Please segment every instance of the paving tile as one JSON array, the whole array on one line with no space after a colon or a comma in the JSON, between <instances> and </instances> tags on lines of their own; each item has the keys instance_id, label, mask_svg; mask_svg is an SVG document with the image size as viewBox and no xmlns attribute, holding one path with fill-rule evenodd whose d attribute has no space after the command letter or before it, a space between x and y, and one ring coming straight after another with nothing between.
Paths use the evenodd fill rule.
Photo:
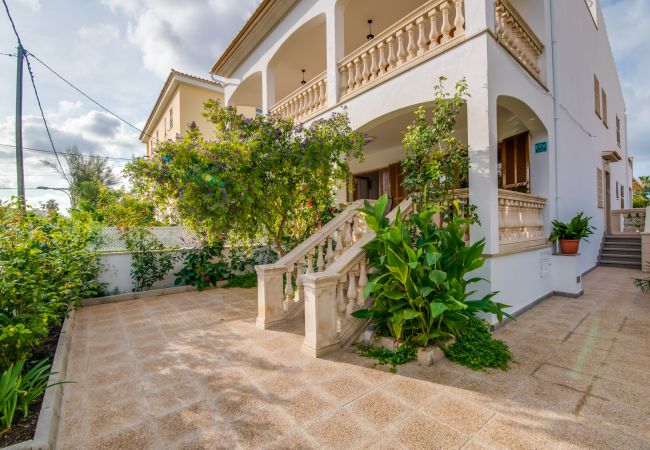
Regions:
<instances>
[{"instance_id":1,"label":"paving tile","mask_svg":"<svg viewBox=\"0 0 650 450\"><path fill-rule=\"evenodd\" d=\"M468 437L458 432L430 417L423 414L417 413L413 416L408 418L403 426L395 430L397 441L404 447L415 450L439 449L444 450L461 448L463 444L467 441Z\"/></svg>"},{"instance_id":2,"label":"paving tile","mask_svg":"<svg viewBox=\"0 0 650 450\"><path fill-rule=\"evenodd\" d=\"M321 448L334 449L346 449L355 448L363 445L368 440L371 435L361 422L351 414L344 412L338 412L321 420L308 424L310 425L304 429L317 443Z\"/></svg>"},{"instance_id":3,"label":"paving tile","mask_svg":"<svg viewBox=\"0 0 650 450\"><path fill-rule=\"evenodd\" d=\"M255 449L260 448L280 439L291 430L291 422L283 413L280 409L271 407L253 412L237 419L231 423L233 434L238 445L246 449Z\"/></svg>"},{"instance_id":4,"label":"paving tile","mask_svg":"<svg viewBox=\"0 0 650 450\"><path fill-rule=\"evenodd\" d=\"M292 418L298 424L302 424L310 421L314 419L328 414L335 409L335 403L316 389L312 388L306 388L292 395L285 399L276 401L280 408Z\"/></svg>"},{"instance_id":5,"label":"paving tile","mask_svg":"<svg viewBox=\"0 0 650 450\"><path fill-rule=\"evenodd\" d=\"M434 398L432 402L420 409L420 412L424 413L466 435L474 434L494 415L493 411L482 406L478 403L468 401L459 395L452 395L445 393Z\"/></svg>"},{"instance_id":6,"label":"paving tile","mask_svg":"<svg viewBox=\"0 0 650 450\"><path fill-rule=\"evenodd\" d=\"M164 446L168 446L180 439L186 434L213 427L215 417L214 413L209 407L206 402L194 404L154 419L158 436Z\"/></svg>"},{"instance_id":7,"label":"paving tile","mask_svg":"<svg viewBox=\"0 0 650 450\"><path fill-rule=\"evenodd\" d=\"M150 425L144 423L142 424L137 424L129 428L118 431L111 434L95 438L91 445L93 449L102 450L127 450L136 449L143 450L155 448L154 444L155 440L155 435Z\"/></svg>"},{"instance_id":8,"label":"paving tile","mask_svg":"<svg viewBox=\"0 0 650 450\"><path fill-rule=\"evenodd\" d=\"M345 373L318 385L319 388L333 398L340 404L346 404L359 397L370 390L370 385L352 374L345 372Z\"/></svg>"},{"instance_id":9,"label":"paving tile","mask_svg":"<svg viewBox=\"0 0 650 450\"><path fill-rule=\"evenodd\" d=\"M560 367L547 364L543 364L539 369L534 372L533 376L539 379L560 385L565 386L578 391L586 392L594 380L594 376L583 374L582 373Z\"/></svg>"},{"instance_id":10,"label":"paving tile","mask_svg":"<svg viewBox=\"0 0 650 450\"><path fill-rule=\"evenodd\" d=\"M397 399L381 391L374 391L366 395L345 406L350 413L380 431L388 428L394 425L407 415L412 412L411 408Z\"/></svg>"},{"instance_id":11,"label":"paving tile","mask_svg":"<svg viewBox=\"0 0 650 450\"><path fill-rule=\"evenodd\" d=\"M414 407L418 407L421 406L429 401L439 392L435 385L429 383L411 379L401 376L387 384L383 385L380 389L400 399L405 403Z\"/></svg>"}]
</instances>

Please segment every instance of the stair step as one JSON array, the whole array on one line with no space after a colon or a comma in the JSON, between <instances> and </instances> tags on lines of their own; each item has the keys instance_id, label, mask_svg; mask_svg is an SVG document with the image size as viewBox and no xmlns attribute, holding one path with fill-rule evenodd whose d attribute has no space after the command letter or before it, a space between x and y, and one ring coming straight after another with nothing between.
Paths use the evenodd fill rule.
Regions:
<instances>
[{"instance_id":1,"label":"stair step","mask_svg":"<svg viewBox=\"0 0 650 450\"><path fill-rule=\"evenodd\" d=\"M609 242L605 241L603 244L604 247L617 247L636 248L641 248L641 243L615 242Z\"/></svg>"},{"instance_id":2,"label":"stair step","mask_svg":"<svg viewBox=\"0 0 650 450\"><path fill-rule=\"evenodd\" d=\"M619 261L613 260L609 260L605 261L599 261L599 266L614 267L635 268L639 269L643 268L640 262Z\"/></svg>"},{"instance_id":3,"label":"stair step","mask_svg":"<svg viewBox=\"0 0 650 450\"><path fill-rule=\"evenodd\" d=\"M635 236L607 236L603 239L605 239L605 241L624 241L641 242L641 237Z\"/></svg>"},{"instance_id":4,"label":"stair step","mask_svg":"<svg viewBox=\"0 0 650 450\"><path fill-rule=\"evenodd\" d=\"M601 252L604 253L611 253L632 254L641 254L641 249L639 248L617 247L604 247Z\"/></svg>"},{"instance_id":5,"label":"stair step","mask_svg":"<svg viewBox=\"0 0 650 450\"><path fill-rule=\"evenodd\" d=\"M609 254L605 255L601 255L600 258L601 261L624 261L635 262L640 264L642 262L642 258L639 256L633 256L631 257L627 255L612 254Z\"/></svg>"}]
</instances>

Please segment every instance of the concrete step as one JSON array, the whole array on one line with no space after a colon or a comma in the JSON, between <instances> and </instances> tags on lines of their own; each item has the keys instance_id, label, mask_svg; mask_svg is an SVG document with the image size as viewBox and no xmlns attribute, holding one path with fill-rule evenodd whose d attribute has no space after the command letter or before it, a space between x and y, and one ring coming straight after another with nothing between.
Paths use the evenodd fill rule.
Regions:
<instances>
[{"instance_id":1,"label":"concrete step","mask_svg":"<svg viewBox=\"0 0 650 450\"><path fill-rule=\"evenodd\" d=\"M605 253L609 254L614 253L620 254L635 255L641 255L641 249L634 248L616 247L603 247L605 248L601 249L601 253Z\"/></svg>"},{"instance_id":2,"label":"concrete step","mask_svg":"<svg viewBox=\"0 0 650 450\"><path fill-rule=\"evenodd\" d=\"M600 261L598 265L608 267L631 268L640 269L643 267L640 262L619 261L613 260L608 260L606 261Z\"/></svg>"},{"instance_id":3,"label":"concrete step","mask_svg":"<svg viewBox=\"0 0 650 450\"><path fill-rule=\"evenodd\" d=\"M616 242L606 241L603 243L603 247L610 247L631 248L641 248L641 244L640 242L636 243L626 242L624 241L620 242Z\"/></svg>"},{"instance_id":4,"label":"concrete step","mask_svg":"<svg viewBox=\"0 0 650 450\"><path fill-rule=\"evenodd\" d=\"M642 260L641 256L632 256L616 254L602 254L600 257L600 261L624 261L635 262L641 264Z\"/></svg>"},{"instance_id":5,"label":"concrete step","mask_svg":"<svg viewBox=\"0 0 650 450\"><path fill-rule=\"evenodd\" d=\"M608 235L607 237L606 235L604 239L607 243L607 241L614 242L620 242L624 241L631 242L636 242L641 243L641 237L639 236L625 236Z\"/></svg>"}]
</instances>

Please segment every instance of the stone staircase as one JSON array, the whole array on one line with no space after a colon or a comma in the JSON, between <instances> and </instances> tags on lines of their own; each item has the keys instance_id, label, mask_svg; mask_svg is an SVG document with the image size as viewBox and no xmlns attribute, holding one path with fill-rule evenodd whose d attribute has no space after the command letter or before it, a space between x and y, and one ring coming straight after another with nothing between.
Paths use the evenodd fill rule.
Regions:
<instances>
[{"instance_id":1,"label":"stone staircase","mask_svg":"<svg viewBox=\"0 0 650 450\"><path fill-rule=\"evenodd\" d=\"M627 268L642 269L642 259L641 236L613 235L605 235L601 245L599 260L599 265L603 266Z\"/></svg>"}]
</instances>

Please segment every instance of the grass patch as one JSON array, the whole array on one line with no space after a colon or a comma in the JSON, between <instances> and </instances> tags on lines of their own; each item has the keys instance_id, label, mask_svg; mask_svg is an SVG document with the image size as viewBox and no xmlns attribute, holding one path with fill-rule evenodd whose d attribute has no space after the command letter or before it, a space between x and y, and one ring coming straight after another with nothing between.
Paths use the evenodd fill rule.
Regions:
<instances>
[{"instance_id":1,"label":"grass patch","mask_svg":"<svg viewBox=\"0 0 650 450\"><path fill-rule=\"evenodd\" d=\"M226 284L222 287L227 288L250 288L257 287L257 274L254 272L246 274L235 276L227 280Z\"/></svg>"},{"instance_id":2,"label":"grass patch","mask_svg":"<svg viewBox=\"0 0 650 450\"><path fill-rule=\"evenodd\" d=\"M470 368L477 371L482 371L488 368L496 368L506 371L509 369L509 363L513 360L513 356L505 342L493 339L487 323L480 319L474 317L469 319L466 329L456 338L456 342L449 346L444 346L443 350L447 358L453 362Z\"/></svg>"},{"instance_id":3,"label":"grass patch","mask_svg":"<svg viewBox=\"0 0 650 450\"><path fill-rule=\"evenodd\" d=\"M409 344L403 344L394 351L382 347L378 347L366 344L358 345L359 353L360 355L367 358L376 359L381 365L389 365L392 367L388 370L392 373L395 373L397 365L402 365L414 360L417 358L416 349L415 347Z\"/></svg>"}]
</instances>

